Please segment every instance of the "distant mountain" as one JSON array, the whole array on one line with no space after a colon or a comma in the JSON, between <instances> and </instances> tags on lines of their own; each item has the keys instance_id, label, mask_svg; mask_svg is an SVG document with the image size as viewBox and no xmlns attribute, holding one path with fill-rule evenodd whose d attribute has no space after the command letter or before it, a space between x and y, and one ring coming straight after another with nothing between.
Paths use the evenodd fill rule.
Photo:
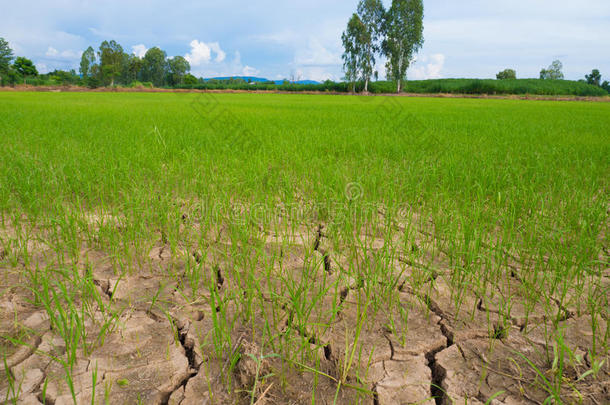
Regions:
<instances>
[{"instance_id":1,"label":"distant mountain","mask_svg":"<svg viewBox=\"0 0 610 405\"><path fill-rule=\"evenodd\" d=\"M233 79L234 80L239 79L243 80L247 82L259 83L268 82L273 82L277 85L283 84L286 79L282 80L271 80L264 78L257 77L251 76L231 76L229 77L220 77L206 78L202 79L205 81L215 80L224 81ZM298 84L319 84L321 83L316 81L310 80L300 80L293 83Z\"/></svg>"},{"instance_id":2,"label":"distant mountain","mask_svg":"<svg viewBox=\"0 0 610 405\"><path fill-rule=\"evenodd\" d=\"M297 84L320 84L320 82L311 80L300 80L295 82Z\"/></svg>"}]
</instances>

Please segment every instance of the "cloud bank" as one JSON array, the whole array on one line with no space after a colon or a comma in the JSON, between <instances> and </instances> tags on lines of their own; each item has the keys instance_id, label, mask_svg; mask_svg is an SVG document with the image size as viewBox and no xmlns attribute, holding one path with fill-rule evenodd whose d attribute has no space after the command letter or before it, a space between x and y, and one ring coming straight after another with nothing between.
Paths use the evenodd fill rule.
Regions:
<instances>
[{"instance_id":1,"label":"cloud bank","mask_svg":"<svg viewBox=\"0 0 610 405\"><path fill-rule=\"evenodd\" d=\"M78 0L59 0L55 2L31 0L26 9L19 2L8 2L3 5L0 35L8 40L17 55L30 57L38 65L50 70L78 68L80 53L91 45L97 50L101 41L114 39L126 49L140 56L153 44L167 51L169 56L182 55L188 57L195 74L210 75L230 75L248 72L271 78L288 78L295 73L318 81L326 78L339 79L343 76L341 59L342 49L340 37L350 16L355 10L356 0L292 2L229 0L224 2L202 1L181 1L179 5L157 0L141 1L107 0L102 3ZM412 78L449 77L494 77L497 72L506 68L516 68L519 77L536 77L541 69L557 58L562 60L567 79L579 79L596 67L606 78L610 77L610 53L605 51L610 33L610 1L604 0L514 0L509 3L469 0L458 2L447 0L425 1L424 37L425 44L408 76ZM383 78L383 59L380 71Z\"/></svg>"}]
</instances>

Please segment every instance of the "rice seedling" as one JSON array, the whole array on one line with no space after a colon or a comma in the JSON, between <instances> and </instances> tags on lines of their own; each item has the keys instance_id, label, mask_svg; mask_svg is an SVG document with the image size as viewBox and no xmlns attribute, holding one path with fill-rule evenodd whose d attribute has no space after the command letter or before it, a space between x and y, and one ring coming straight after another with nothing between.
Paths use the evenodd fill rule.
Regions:
<instances>
[{"instance_id":1,"label":"rice seedling","mask_svg":"<svg viewBox=\"0 0 610 405\"><path fill-rule=\"evenodd\" d=\"M0 392L6 401L30 395L52 402L59 398L77 403L185 403L201 397L212 403L451 403L510 401L570 403L602 402L608 378L609 208L610 104L544 101L253 94L25 93L0 93L0 135L6 150L0 156L0 349L7 378L0 382ZM16 381L17 371L40 369L44 380ZM133 367L150 373L154 390L132 373ZM110 361L110 345L118 355Z\"/></svg>"}]
</instances>

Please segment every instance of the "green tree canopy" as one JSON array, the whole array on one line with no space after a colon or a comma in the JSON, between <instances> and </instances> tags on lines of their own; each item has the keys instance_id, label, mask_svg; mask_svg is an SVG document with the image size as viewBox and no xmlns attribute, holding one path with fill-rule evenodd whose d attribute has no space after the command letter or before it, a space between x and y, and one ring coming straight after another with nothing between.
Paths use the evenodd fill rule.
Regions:
<instances>
[{"instance_id":1,"label":"green tree canopy","mask_svg":"<svg viewBox=\"0 0 610 405\"><path fill-rule=\"evenodd\" d=\"M597 86L601 86L601 77L602 77L599 70L597 69L593 69L590 75L585 75L585 76L587 83L593 85Z\"/></svg>"},{"instance_id":2,"label":"green tree canopy","mask_svg":"<svg viewBox=\"0 0 610 405\"><path fill-rule=\"evenodd\" d=\"M516 71L512 69L505 69L497 74L496 76L498 80L515 79L516 79Z\"/></svg>"},{"instance_id":3,"label":"green tree canopy","mask_svg":"<svg viewBox=\"0 0 610 405\"><path fill-rule=\"evenodd\" d=\"M383 43L383 50L388 59L386 66L387 75L390 80L394 80L397 84L397 92L401 92L401 87L402 81L406 80L406 73L415 55L423 44L423 0L393 0L390 8L386 16L386 22L385 26L386 38Z\"/></svg>"},{"instance_id":4,"label":"green tree canopy","mask_svg":"<svg viewBox=\"0 0 610 405\"><path fill-rule=\"evenodd\" d=\"M4 76L8 75L9 70L10 68L10 64L13 58L13 52L8 43L4 38L0 37L0 84L4 84Z\"/></svg>"},{"instance_id":5,"label":"green tree canopy","mask_svg":"<svg viewBox=\"0 0 610 405\"><path fill-rule=\"evenodd\" d=\"M198 84L199 81L198 80L196 77L189 73L190 74L186 74L184 78L184 84L189 85L194 85Z\"/></svg>"},{"instance_id":6,"label":"green tree canopy","mask_svg":"<svg viewBox=\"0 0 610 405\"><path fill-rule=\"evenodd\" d=\"M133 54L124 54L123 59L123 71L121 76L121 80L126 84L130 84L135 81L139 79L141 72L143 64L143 60L137 56Z\"/></svg>"},{"instance_id":7,"label":"green tree canopy","mask_svg":"<svg viewBox=\"0 0 610 405\"><path fill-rule=\"evenodd\" d=\"M167 70L166 53L156 46L147 51L143 59L142 74L143 80L152 82L155 86L159 87L163 85Z\"/></svg>"},{"instance_id":8,"label":"green tree canopy","mask_svg":"<svg viewBox=\"0 0 610 405\"><path fill-rule=\"evenodd\" d=\"M123 49L120 44L119 44L113 40L109 41L104 41L100 46L98 54L100 63L100 70L102 82L111 86L114 86L115 81L120 75L122 71L123 56L124 54Z\"/></svg>"},{"instance_id":9,"label":"green tree canopy","mask_svg":"<svg viewBox=\"0 0 610 405\"><path fill-rule=\"evenodd\" d=\"M357 13L362 23L361 29L364 31L358 38L364 43L361 43L359 61L360 66L359 69L365 84L364 91L368 92L368 84L374 72L375 62L376 55L380 52L381 48L379 41L383 34L383 26L385 11L383 4L380 0L360 0L357 7Z\"/></svg>"},{"instance_id":10,"label":"green tree canopy","mask_svg":"<svg viewBox=\"0 0 610 405\"><path fill-rule=\"evenodd\" d=\"M186 74L190 71L190 65L188 61L184 57L180 56L176 56L168 60L169 76L169 81L171 85L176 85L183 84L184 78Z\"/></svg>"},{"instance_id":11,"label":"green tree canopy","mask_svg":"<svg viewBox=\"0 0 610 405\"><path fill-rule=\"evenodd\" d=\"M79 70L83 78L86 79L89 75L91 71L91 67L96 61L96 57L94 49L90 45L83 53L81 57L80 67Z\"/></svg>"},{"instance_id":12,"label":"green tree canopy","mask_svg":"<svg viewBox=\"0 0 610 405\"><path fill-rule=\"evenodd\" d=\"M25 84L25 79L29 76L37 76L38 72L36 68L31 60L24 57L17 57L14 62L13 67L17 73L19 73L23 78Z\"/></svg>"},{"instance_id":13,"label":"green tree canopy","mask_svg":"<svg viewBox=\"0 0 610 405\"><path fill-rule=\"evenodd\" d=\"M343 66L346 81L351 84L352 91L355 91L355 83L360 76L361 70L361 59L363 51L363 44L368 41L366 27L360 18L357 14L353 14L348 23L346 30L343 32L342 37L344 52L342 57L344 62Z\"/></svg>"},{"instance_id":14,"label":"green tree canopy","mask_svg":"<svg viewBox=\"0 0 610 405\"><path fill-rule=\"evenodd\" d=\"M540 79L547 80L563 80L564 76L562 72L563 66L560 60L556 60L546 69L542 69L540 73Z\"/></svg>"}]
</instances>

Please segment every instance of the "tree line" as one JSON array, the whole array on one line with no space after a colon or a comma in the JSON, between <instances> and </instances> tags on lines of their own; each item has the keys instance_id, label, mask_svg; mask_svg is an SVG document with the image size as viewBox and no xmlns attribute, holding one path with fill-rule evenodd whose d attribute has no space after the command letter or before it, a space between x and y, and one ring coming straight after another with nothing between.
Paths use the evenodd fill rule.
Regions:
<instances>
[{"instance_id":1,"label":"tree line","mask_svg":"<svg viewBox=\"0 0 610 405\"><path fill-rule=\"evenodd\" d=\"M403 83L406 79L406 73L416 54L423 44L423 0L393 0L389 9L386 10L381 0L360 0L357 7L357 12L352 15L342 36L344 51L343 56L345 79L355 91L355 83L361 79L364 83L364 92L368 92L369 83L372 77L378 78L378 73L375 69L376 63L376 58L384 56L387 58L386 73L388 80L396 82L396 91L400 93Z\"/></svg>"},{"instance_id":2,"label":"tree line","mask_svg":"<svg viewBox=\"0 0 610 405\"><path fill-rule=\"evenodd\" d=\"M539 80L564 80L563 65L560 60L554 60L548 68L543 68L540 72ZM585 75L585 79L580 79L579 82L586 83L603 89L610 93L610 82L606 81L601 81L602 76L598 69L593 69L591 74ZM505 69L497 74L496 77L499 80L516 79L517 75L515 69Z\"/></svg>"},{"instance_id":3,"label":"tree line","mask_svg":"<svg viewBox=\"0 0 610 405\"><path fill-rule=\"evenodd\" d=\"M82 53L79 69L80 76L73 70L69 72L56 70L45 76L58 77L64 82L92 87L123 85L131 85L135 83L149 83L151 87L178 86L198 83L198 79L190 74L190 64L183 56L176 56L168 58L166 52L157 47L150 48L142 58L124 51L123 47L115 41L102 41L97 52L90 46ZM25 83L27 78L40 76L32 61L24 57L14 57L13 52L5 38L0 38L0 79L3 84L14 84L21 81Z\"/></svg>"},{"instance_id":4,"label":"tree line","mask_svg":"<svg viewBox=\"0 0 610 405\"><path fill-rule=\"evenodd\" d=\"M82 53L79 71L82 77L90 87L105 86L113 86L117 84L128 85L134 82L148 82L157 87L180 85L190 81L198 82L196 78L190 74L190 63L183 57L178 55L168 59L166 52L157 47L149 48L143 58L124 52L122 46L115 41L102 41L97 52L90 46Z\"/></svg>"}]
</instances>

